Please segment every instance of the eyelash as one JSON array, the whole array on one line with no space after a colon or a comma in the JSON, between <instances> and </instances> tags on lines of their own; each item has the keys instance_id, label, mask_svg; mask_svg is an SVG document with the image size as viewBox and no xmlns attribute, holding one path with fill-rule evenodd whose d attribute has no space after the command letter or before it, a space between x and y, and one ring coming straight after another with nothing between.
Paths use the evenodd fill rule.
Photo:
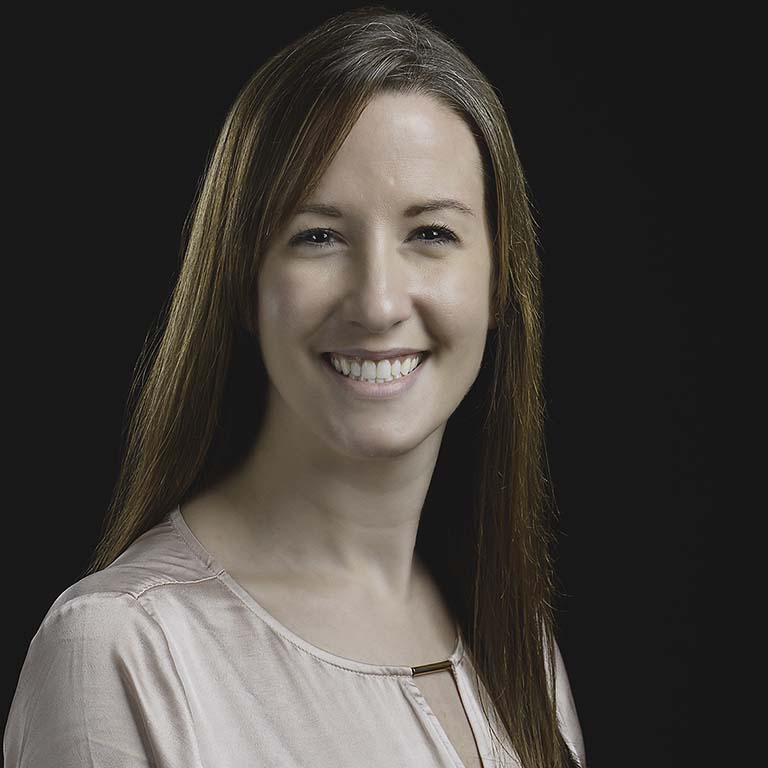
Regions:
<instances>
[{"instance_id":1,"label":"eyelash","mask_svg":"<svg viewBox=\"0 0 768 768\"><path fill-rule=\"evenodd\" d=\"M429 244L434 244L438 247L444 247L450 242L460 242L458 236L447 225L435 222L429 225L417 228L416 232L429 231L435 230L441 233L441 238L433 240L423 240L422 242ZM301 238L307 237L319 233L327 233L333 236L333 230L325 228L313 228L301 232L294 235L290 242L291 245L307 245L317 248L323 248L330 247L330 243L312 243Z\"/></svg>"}]
</instances>

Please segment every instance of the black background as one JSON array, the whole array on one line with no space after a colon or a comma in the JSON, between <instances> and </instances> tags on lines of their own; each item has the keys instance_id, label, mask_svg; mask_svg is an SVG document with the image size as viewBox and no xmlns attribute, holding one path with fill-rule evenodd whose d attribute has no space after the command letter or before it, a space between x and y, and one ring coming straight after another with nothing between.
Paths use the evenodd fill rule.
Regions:
<instances>
[{"instance_id":1,"label":"black background","mask_svg":"<svg viewBox=\"0 0 768 768\"><path fill-rule=\"evenodd\" d=\"M519 3L512 8L389 5L428 16L475 60L501 94L530 185L541 234L544 271L545 364L549 459L562 525L557 551L558 576L565 595L557 604L560 642L581 720L590 766L690 765L706 761L700 729L702 530L713 503L710 449L716 426L705 406L709 383L703 361L716 357L723 339L706 302L713 260L691 239L691 172L703 141L693 129L701 92L712 85L711 54L702 43L701 22L670 6L552 8L539 3ZM30 37L18 82L20 141L8 147L8 160L26 172L17 192L25 228L19 264L32 291L5 290L23 306L16 312L19 372L7 422L15 450L10 482L23 502L9 518L9 568L20 576L7 597L14 621L6 630L6 680L2 703L4 720L29 642L54 598L80 577L99 535L117 471L125 402L138 353L179 272L180 232L209 152L233 98L267 56L348 4L299 11L294 7L264 13L211 6L197 19L131 15L46 17L46 25Z\"/></svg>"}]
</instances>

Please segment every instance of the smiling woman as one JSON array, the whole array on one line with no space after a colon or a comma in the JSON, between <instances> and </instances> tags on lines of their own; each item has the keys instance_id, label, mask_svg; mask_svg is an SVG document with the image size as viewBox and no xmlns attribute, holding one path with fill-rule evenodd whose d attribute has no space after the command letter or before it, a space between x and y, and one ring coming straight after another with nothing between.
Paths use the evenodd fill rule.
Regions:
<instances>
[{"instance_id":1,"label":"smiling woman","mask_svg":"<svg viewBox=\"0 0 768 768\"><path fill-rule=\"evenodd\" d=\"M503 107L489 82L459 48L425 19L372 6L337 15L274 55L245 84L226 117L190 219L184 262L167 317L148 346L137 374L126 449L106 531L86 575L56 599L29 647L3 743L7 766L143 765L194 766L506 766L556 768L585 764L584 744L562 657L555 641L550 546L553 516L544 492L539 261L523 176Z\"/></svg>"}]
</instances>

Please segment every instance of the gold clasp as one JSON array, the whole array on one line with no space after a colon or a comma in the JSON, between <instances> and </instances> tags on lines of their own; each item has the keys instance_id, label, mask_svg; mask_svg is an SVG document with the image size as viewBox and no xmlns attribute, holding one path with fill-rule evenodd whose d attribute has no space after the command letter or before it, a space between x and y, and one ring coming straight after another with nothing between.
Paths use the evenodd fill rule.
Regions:
<instances>
[{"instance_id":1,"label":"gold clasp","mask_svg":"<svg viewBox=\"0 0 768 768\"><path fill-rule=\"evenodd\" d=\"M448 660L412 667L412 674L414 677L448 669L450 670L452 666L452 662Z\"/></svg>"}]
</instances>

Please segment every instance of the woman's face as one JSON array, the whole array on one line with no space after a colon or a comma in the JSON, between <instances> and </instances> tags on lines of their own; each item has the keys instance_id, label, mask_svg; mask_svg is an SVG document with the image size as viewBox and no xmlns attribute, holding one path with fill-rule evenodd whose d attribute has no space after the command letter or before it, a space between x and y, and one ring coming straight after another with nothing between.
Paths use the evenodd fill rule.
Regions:
<instances>
[{"instance_id":1,"label":"woman's face","mask_svg":"<svg viewBox=\"0 0 768 768\"><path fill-rule=\"evenodd\" d=\"M398 456L411 450L444 426L471 387L478 374L492 317L490 310L492 253L484 209L481 156L468 126L437 101L424 95L384 94L369 103L306 204L331 207L338 210L297 212L285 229L275 234L265 255L258 282L258 331L264 362L270 381L268 417L279 420L278 427L303 440L302 447L316 440L349 458ZM405 348L427 353L413 372L388 384L355 382L336 372L327 353L348 350L341 369L367 378L407 371L403 355L388 355L390 366L350 352L354 348L376 352ZM433 200L455 200L470 212L448 207L422 212L409 210Z\"/></svg>"}]
</instances>

